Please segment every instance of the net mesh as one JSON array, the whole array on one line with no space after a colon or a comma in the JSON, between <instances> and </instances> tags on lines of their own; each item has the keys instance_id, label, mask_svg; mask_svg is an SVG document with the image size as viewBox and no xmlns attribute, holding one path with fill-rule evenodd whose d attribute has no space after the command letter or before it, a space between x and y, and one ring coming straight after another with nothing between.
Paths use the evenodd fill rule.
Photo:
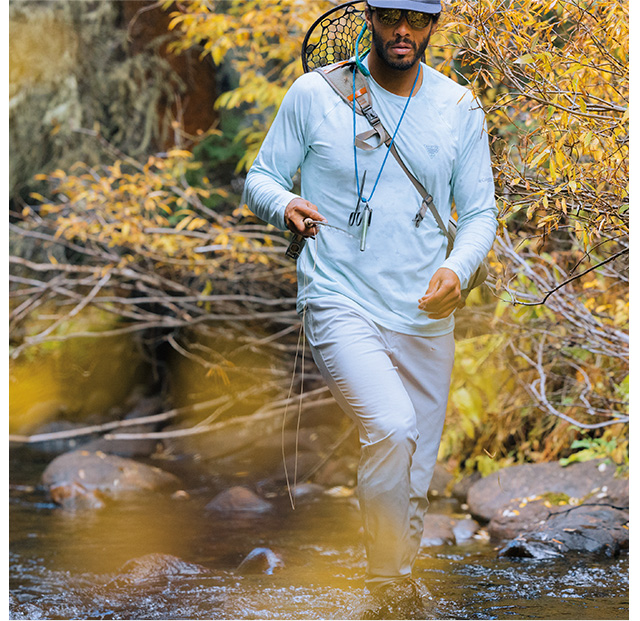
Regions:
<instances>
[{"instance_id":1,"label":"net mesh","mask_svg":"<svg viewBox=\"0 0 640 621\"><path fill-rule=\"evenodd\" d=\"M305 73L316 68L351 58L356 52L355 48L357 39L365 22L363 15L365 3L361 2L354 2L337 7L317 21L307 34L303 46L302 60ZM370 34L367 29L360 42L360 53L370 47Z\"/></svg>"}]
</instances>

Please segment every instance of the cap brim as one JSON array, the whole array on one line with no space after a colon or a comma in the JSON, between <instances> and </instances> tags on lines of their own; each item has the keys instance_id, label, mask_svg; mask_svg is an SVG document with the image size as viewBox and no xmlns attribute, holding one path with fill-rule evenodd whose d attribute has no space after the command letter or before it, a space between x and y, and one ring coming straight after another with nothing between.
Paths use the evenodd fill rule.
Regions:
<instances>
[{"instance_id":1,"label":"cap brim","mask_svg":"<svg viewBox=\"0 0 640 621\"><path fill-rule=\"evenodd\" d=\"M441 12L441 4L439 0L432 1L434 2L414 0L368 0L369 5L375 8L391 8L402 9L434 14Z\"/></svg>"}]
</instances>

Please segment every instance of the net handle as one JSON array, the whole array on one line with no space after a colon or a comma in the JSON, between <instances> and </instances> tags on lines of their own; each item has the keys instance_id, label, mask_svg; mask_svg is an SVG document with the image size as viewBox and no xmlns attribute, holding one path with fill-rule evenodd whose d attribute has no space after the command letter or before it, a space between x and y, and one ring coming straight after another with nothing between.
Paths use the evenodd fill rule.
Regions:
<instances>
[{"instance_id":1,"label":"net handle","mask_svg":"<svg viewBox=\"0 0 640 621\"><path fill-rule=\"evenodd\" d=\"M315 29L320 23L336 12L344 10L349 6L360 4L364 5L366 0L351 0L341 4L330 9L320 16L311 26L308 30L302 43L301 58L304 74L310 71L307 61L307 54L306 52L309 40Z\"/></svg>"}]
</instances>

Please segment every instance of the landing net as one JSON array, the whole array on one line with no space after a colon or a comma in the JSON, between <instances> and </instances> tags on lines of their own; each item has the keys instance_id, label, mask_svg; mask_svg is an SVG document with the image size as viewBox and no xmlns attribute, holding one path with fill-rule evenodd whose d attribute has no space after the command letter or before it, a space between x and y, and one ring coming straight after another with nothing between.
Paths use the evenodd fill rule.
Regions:
<instances>
[{"instance_id":1,"label":"landing net","mask_svg":"<svg viewBox=\"0 0 640 621\"><path fill-rule=\"evenodd\" d=\"M323 14L310 28L305 37L302 47L302 62L305 73L311 71L316 68L351 58L356 52L355 48L357 39L364 24L364 0L354 0L340 5ZM369 48L371 40L369 31L367 29L360 42L360 53Z\"/></svg>"}]
</instances>

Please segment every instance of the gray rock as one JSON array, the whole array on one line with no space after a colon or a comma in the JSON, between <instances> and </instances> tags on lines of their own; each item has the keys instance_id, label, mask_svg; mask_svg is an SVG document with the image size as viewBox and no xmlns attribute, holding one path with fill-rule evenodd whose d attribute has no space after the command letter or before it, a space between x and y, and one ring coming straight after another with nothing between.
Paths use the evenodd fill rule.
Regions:
<instances>
[{"instance_id":1,"label":"gray rock","mask_svg":"<svg viewBox=\"0 0 640 621\"><path fill-rule=\"evenodd\" d=\"M260 514L271 512L274 508L272 504L262 499L249 489L243 486L236 486L220 493L207 504L205 510L223 513Z\"/></svg>"},{"instance_id":2,"label":"gray rock","mask_svg":"<svg viewBox=\"0 0 640 621\"><path fill-rule=\"evenodd\" d=\"M445 468L441 463L437 462L434 471L429 490L429 495L440 496L448 495L449 487L453 479L453 477Z\"/></svg>"},{"instance_id":3,"label":"gray rock","mask_svg":"<svg viewBox=\"0 0 640 621\"><path fill-rule=\"evenodd\" d=\"M424 521L424 528L421 543L421 547L430 547L451 544L455 542L455 536L453 532L453 528L455 524L455 519L446 515L436 514L426 514Z\"/></svg>"},{"instance_id":4,"label":"gray rock","mask_svg":"<svg viewBox=\"0 0 640 621\"><path fill-rule=\"evenodd\" d=\"M427 513L424 520L424 528L421 543L421 547L428 547L444 545L459 544L471 538L478 531L479 527L478 523L474 520L469 518L461 519L452 516L440 514L431 514Z\"/></svg>"},{"instance_id":5,"label":"gray rock","mask_svg":"<svg viewBox=\"0 0 640 621\"><path fill-rule=\"evenodd\" d=\"M629 545L629 533L628 526L629 514L627 510L598 503L587 503L573 506L567 505L553 505L542 498L522 505L510 504L504 509L502 514L493 518L488 525L488 531L494 539L515 538L499 551L500 556L521 556L535 558L550 558L570 552L586 553L611 557L616 555Z\"/></svg>"},{"instance_id":6,"label":"gray rock","mask_svg":"<svg viewBox=\"0 0 640 621\"><path fill-rule=\"evenodd\" d=\"M81 436L77 437L59 438L54 436L50 439L41 441L33 444L33 450L37 452L46 453L53 455L58 455L68 451L76 450L80 446L87 441L85 437ZM63 433L68 432L73 433L76 429L80 429L85 426L80 423L61 420L50 421L40 426L34 431L34 435L43 435Z\"/></svg>"},{"instance_id":7,"label":"gray rock","mask_svg":"<svg viewBox=\"0 0 640 621\"><path fill-rule=\"evenodd\" d=\"M157 490L165 487L176 486L180 483L177 477L158 468L140 463L133 460L103 453L80 450L64 454L54 459L45 470L42 476L42 480L54 502L68 509L89 508L98 508L104 505L104 498L113 498L128 492Z\"/></svg>"},{"instance_id":8,"label":"gray rock","mask_svg":"<svg viewBox=\"0 0 640 621\"><path fill-rule=\"evenodd\" d=\"M554 559L563 556L560 552L544 542L535 541L529 541L523 538L517 538L511 541L498 552L498 557L509 558L531 558L541 560Z\"/></svg>"},{"instance_id":9,"label":"gray rock","mask_svg":"<svg viewBox=\"0 0 640 621\"><path fill-rule=\"evenodd\" d=\"M284 562L280 556L268 548L254 548L238 566L237 571L242 574L261 574L272 575L276 572L284 568Z\"/></svg>"},{"instance_id":10,"label":"gray rock","mask_svg":"<svg viewBox=\"0 0 640 621\"><path fill-rule=\"evenodd\" d=\"M306 502L320 498L325 493L325 488L320 485L312 483L303 483L295 486L292 491L292 494L295 500L303 501Z\"/></svg>"},{"instance_id":11,"label":"gray rock","mask_svg":"<svg viewBox=\"0 0 640 621\"><path fill-rule=\"evenodd\" d=\"M286 480L282 478L270 478L257 482L255 488L259 495L265 499L274 499L272 498L286 499L290 503L290 495L295 503L307 503L315 501L323 496L325 492L325 487L312 483L299 483L294 486L293 481L293 476L290 472L290 479L288 485Z\"/></svg>"},{"instance_id":12,"label":"gray rock","mask_svg":"<svg viewBox=\"0 0 640 621\"><path fill-rule=\"evenodd\" d=\"M472 485L482 478L481 474L476 471L470 475L463 477L460 481L456 482L452 489L452 496L457 499L462 503L467 503L468 492Z\"/></svg>"},{"instance_id":13,"label":"gray rock","mask_svg":"<svg viewBox=\"0 0 640 621\"><path fill-rule=\"evenodd\" d=\"M571 552L584 553L609 557L616 557L621 549L629 547L629 534L628 525L629 515L627 511L604 505L592 504L552 511L547 519L538 525L537 529L524 532L500 550L499 556L522 556L536 558L550 558Z\"/></svg>"},{"instance_id":14,"label":"gray rock","mask_svg":"<svg viewBox=\"0 0 640 621\"><path fill-rule=\"evenodd\" d=\"M356 474L358 466L358 459L356 456L346 455L332 460L330 460L319 469L313 476L313 481L318 484L328 487L342 486L349 487L355 486L356 482Z\"/></svg>"},{"instance_id":15,"label":"gray rock","mask_svg":"<svg viewBox=\"0 0 640 621\"><path fill-rule=\"evenodd\" d=\"M572 552L609 556L615 556L629 544L629 479L615 477L615 467L599 459L563 467L557 462L509 467L477 482L469 489L468 502L470 511L489 522L487 529L493 539L512 539L498 552L501 557L552 558Z\"/></svg>"},{"instance_id":16,"label":"gray rock","mask_svg":"<svg viewBox=\"0 0 640 621\"><path fill-rule=\"evenodd\" d=\"M129 561L122 567L121 572L110 584L128 585L136 584L159 579L182 575L198 575L209 571L206 567L186 561L172 555L153 553Z\"/></svg>"},{"instance_id":17,"label":"gray rock","mask_svg":"<svg viewBox=\"0 0 640 621\"><path fill-rule=\"evenodd\" d=\"M502 513L509 503L516 499L525 499L549 494L562 495L569 501L573 498L584 502L586 499L603 504L609 503L621 507L629 507L628 479L615 478L615 467L598 460L562 466L557 462L512 466L501 470L475 483L470 487L467 500L470 512L475 516L487 521Z\"/></svg>"},{"instance_id":18,"label":"gray rock","mask_svg":"<svg viewBox=\"0 0 640 621\"><path fill-rule=\"evenodd\" d=\"M453 533L457 544L462 543L472 538L479 530L479 523L469 517L465 519L457 520L453 528Z\"/></svg>"},{"instance_id":19,"label":"gray rock","mask_svg":"<svg viewBox=\"0 0 640 621\"><path fill-rule=\"evenodd\" d=\"M503 507L501 512L496 514L490 521L487 527L489 534L496 539L501 539L517 537L521 533L535 530L543 526L550 517L552 504L543 498L536 498L527 502L519 499L513 499Z\"/></svg>"}]
</instances>

